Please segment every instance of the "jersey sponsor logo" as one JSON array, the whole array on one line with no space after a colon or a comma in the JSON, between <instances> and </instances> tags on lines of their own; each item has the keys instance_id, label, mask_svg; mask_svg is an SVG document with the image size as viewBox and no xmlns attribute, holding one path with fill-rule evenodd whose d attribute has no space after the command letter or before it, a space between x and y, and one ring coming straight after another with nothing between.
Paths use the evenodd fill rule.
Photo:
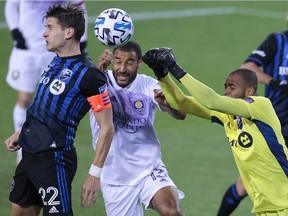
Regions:
<instances>
[{"instance_id":1,"label":"jersey sponsor logo","mask_svg":"<svg viewBox=\"0 0 288 216\"><path fill-rule=\"evenodd\" d=\"M253 142L253 138L252 137L249 133L245 132L243 132L239 134L238 138L238 142L240 146L244 148L248 148L252 146Z\"/></svg>"},{"instance_id":2,"label":"jersey sponsor logo","mask_svg":"<svg viewBox=\"0 0 288 216\"><path fill-rule=\"evenodd\" d=\"M147 120L148 119L139 117L139 118L131 116L123 115L123 114L119 112L113 111L113 118L114 124L123 129L129 133L134 133L143 127L143 126L147 124Z\"/></svg>"},{"instance_id":3,"label":"jersey sponsor logo","mask_svg":"<svg viewBox=\"0 0 288 216\"><path fill-rule=\"evenodd\" d=\"M69 69L66 69L66 68L62 70L59 76L59 79L62 81L66 80L72 77L73 72Z\"/></svg>"},{"instance_id":4,"label":"jersey sponsor logo","mask_svg":"<svg viewBox=\"0 0 288 216\"><path fill-rule=\"evenodd\" d=\"M65 89L66 84L63 82L57 79L55 79L55 81L54 79L50 85L50 92L55 95L60 95Z\"/></svg>"},{"instance_id":5,"label":"jersey sponsor logo","mask_svg":"<svg viewBox=\"0 0 288 216\"><path fill-rule=\"evenodd\" d=\"M254 54L258 55L262 57L266 57L266 55L264 51L260 50L256 50L252 51L252 54Z\"/></svg>"},{"instance_id":6,"label":"jersey sponsor logo","mask_svg":"<svg viewBox=\"0 0 288 216\"><path fill-rule=\"evenodd\" d=\"M285 75L283 76L288 76L288 67L279 66L279 75L281 76Z\"/></svg>"}]
</instances>

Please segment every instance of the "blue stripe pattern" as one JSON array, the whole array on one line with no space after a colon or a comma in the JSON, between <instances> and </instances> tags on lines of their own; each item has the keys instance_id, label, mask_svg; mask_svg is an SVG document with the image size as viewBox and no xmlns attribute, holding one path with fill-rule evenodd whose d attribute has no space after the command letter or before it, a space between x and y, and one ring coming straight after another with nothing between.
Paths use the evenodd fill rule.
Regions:
<instances>
[{"instance_id":1,"label":"blue stripe pattern","mask_svg":"<svg viewBox=\"0 0 288 216\"><path fill-rule=\"evenodd\" d=\"M276 135L274 131L269 125L257 120L254 121L254 122L263 136L270 150L275 157L281 167L288 178L288 162L286 158L286 156L284 152L283 147L277 140L277 139Z\"/></svg>"},{"instance_id":2,"label":"blue stripe pattern","mask_svg":"<svg viewBox=\"0 0 288 216\"><path fill-rule=\"evenodd\" d=\"M71 208L70 203L71 205L71 202L69 192L69 186L67 183L66 174L63 160L63 156L64 152L62 151L56 151L55 154L56 169L58 182L58 186L61 203L61 206L63 213L69 213Z\"/></svg>"},{"instance_id":3,"label":"blue stripe pattern","mask_svg":"<svg viewBox=\"0 0 288 216\"><path fill-rule=\"evenodd\" d=\"M42 79L38 85L34 101L32 105L30 106L29 111L33 116L43 122L47 122L52 132L55 131L62 136L66 145L73 145L76 129L80 120L86 113L89 109L88 103L85 97L81 94L79 86L84 76L89 68L78 58L65 58L55 57L52 61L48 70L43 72ZM54 86L59 88L61 92L64 88L64 92L60 94L51 94L50 88L52 81L57 79L59 82L59 86ZM48 83L42 83L45 78ZM66 69L68 73L64 73ZM62 90L60 89L62 84Z\"/></svg>"}]
</instances>

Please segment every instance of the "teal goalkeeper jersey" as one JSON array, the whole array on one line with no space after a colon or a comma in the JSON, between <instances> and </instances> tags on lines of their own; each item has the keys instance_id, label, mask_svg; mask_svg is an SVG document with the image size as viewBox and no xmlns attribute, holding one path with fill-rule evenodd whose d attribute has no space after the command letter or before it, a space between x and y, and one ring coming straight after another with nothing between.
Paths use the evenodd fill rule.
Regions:
<instances>
[{"instance_id":1,"label":"teal goalkeeper jersey","mask_svg":"<svg viewBox=\"0 0 288 216\"><path fill-rule=\"evenodd\" d=\"M172 107L203 118L210 119L223 125L224 129L229 141L238 169L246 190L253 203L253 207L252 212L255 213L271 211L275 211L288 208L288 151L284 143L284 139L281 133L281 126L269 99L258 96L249 97L244 99L237 99L219 95L211 89L187 74L180 81L193 97L185 95L177 86L168 75L160 80L160 84L166 98Z\"/></svg>"}]
</instances>

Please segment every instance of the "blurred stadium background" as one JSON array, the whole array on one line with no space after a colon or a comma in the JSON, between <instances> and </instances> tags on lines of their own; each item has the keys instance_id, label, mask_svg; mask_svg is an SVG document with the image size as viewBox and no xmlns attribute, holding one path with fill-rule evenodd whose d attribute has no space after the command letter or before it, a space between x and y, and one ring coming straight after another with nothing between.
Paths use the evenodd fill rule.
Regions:
<instances>
[{"instance_id":1,"label":"blurred stadium background","mask_svg":"<svg viewBox=\"0 0 288 216\"><path fill-rule=\"evenodd\" d=\"M142 46L143 52L153 47L167 46L173 48L179 63L197 78L216 90L219 94L223 94L223 86L227 73L237 68L251 51L265 38L268 33L288 29L285 19L288 3L284 1L148 1L86 1L89 20L89 57L96 61L100 53L106 48L95 39L93 29L94 21L98 14L105 9L113 7L121 8L129 13L134 21L135 30L133 39ZM164 113L159 112L155 124L162 147L163 159L171 176L179 188L185 192L186 196L181 204L186 216L196 215L201 216L210 216L215 215L225 189L239 176L230 149L222 128L207 121L194 117L189 116L185 121L177 121L172 119ZM15 154L7 152L3 141L13 132L12 111L16 98L16 94L5 82L9 57L12 46L12 39L5 23L4 12L4 2L0 1L0 48L1 52L0 59L0 120L0 139L2 143L0 147L0 199L1 215L10 215L10 203L8 199L11 182L15 167ZM86 176L94 153L91 146L91 135L88 118L86 116L80 125L75 145L78 151L79 163L78 170L73 185L73 201L74 215L105 215L103 201L100 195L96 204L89 208L81 209L80 204L80 198L82 182ZM247 197L232 216L251 215L252 202ZM153 75L144 64L140 72ZM150 216L157 215L154 211L146 211L145 215ZM263 96L263 86L259 90L259 94Z\"/></svg>"}]
</instances>

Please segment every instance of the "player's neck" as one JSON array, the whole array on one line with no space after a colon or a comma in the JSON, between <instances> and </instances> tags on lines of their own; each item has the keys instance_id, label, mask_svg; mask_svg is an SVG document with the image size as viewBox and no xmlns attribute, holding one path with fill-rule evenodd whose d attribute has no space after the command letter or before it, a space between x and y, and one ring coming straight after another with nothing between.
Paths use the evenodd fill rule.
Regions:
<instances>
[{"instance_id":1,"label":"player's neck","mask_svg":"<svg viewBox=\"0 0 288 216\"><path fill-rule=\"evenodd\" d=\"M59 57L66 57L73 56L81 54L80 48L80 44L78 43L72 43L74 44L69 44L66 46L64 46L58 49L56 52Z\"/></svg>"}]
</instances>

